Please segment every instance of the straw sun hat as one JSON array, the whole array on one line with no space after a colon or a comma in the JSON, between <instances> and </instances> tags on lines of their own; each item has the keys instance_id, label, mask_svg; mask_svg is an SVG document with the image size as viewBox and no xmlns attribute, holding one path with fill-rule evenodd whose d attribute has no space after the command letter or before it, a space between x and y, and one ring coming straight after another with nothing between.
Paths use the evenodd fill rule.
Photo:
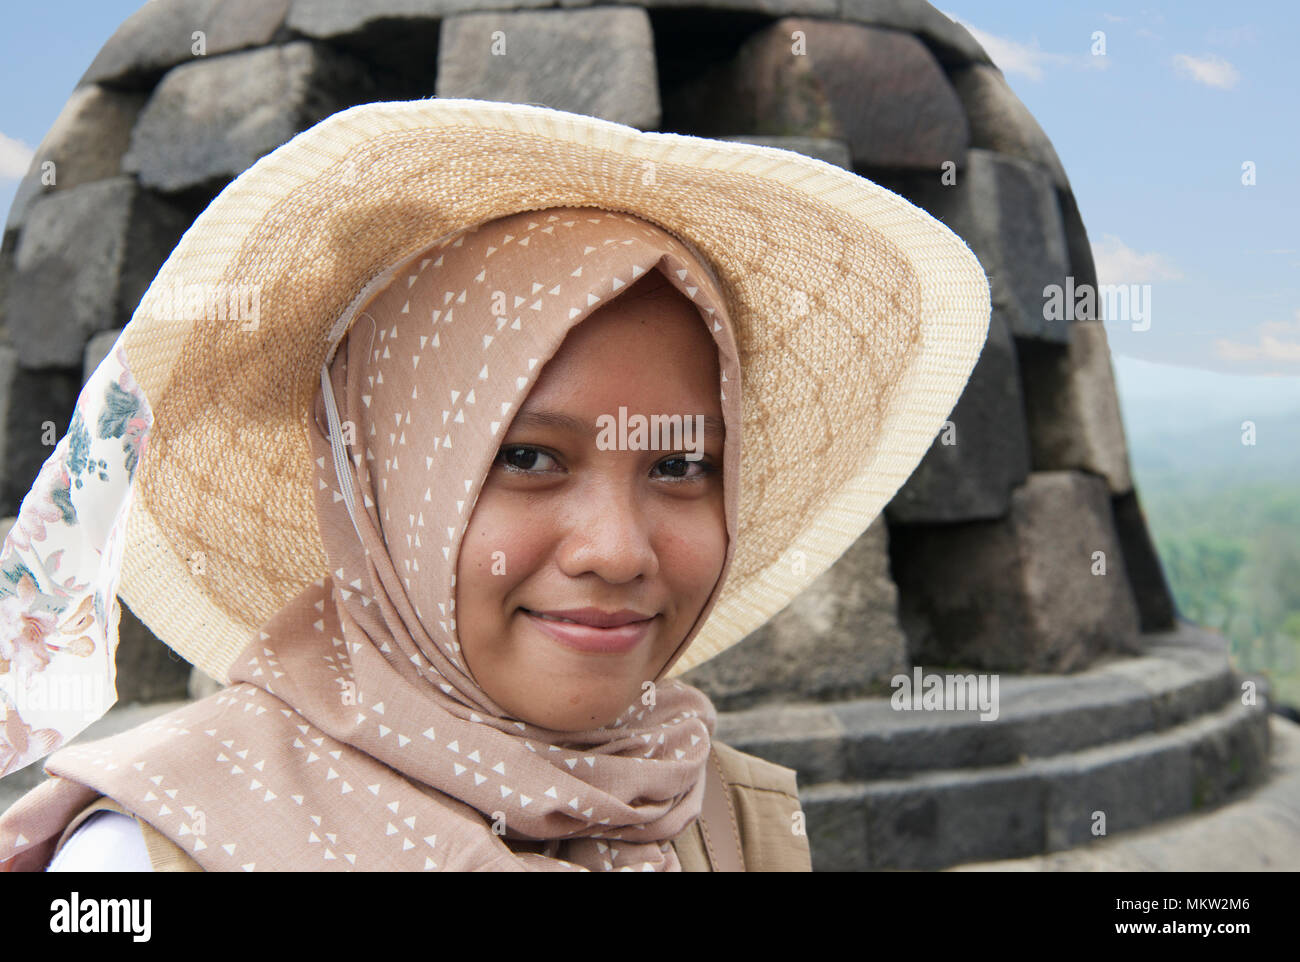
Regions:
<instances>
[{"instance_id":1,"label":"straw sun hat","mask_svg":"<svg viewBox=\"0 0 1300 962\"><path fill-rule=\"evenodd\" d=\"M510 213L561 206L594 207L634 214L681 238L716 274L736 330L741 361L744 435L737 548L733 568L709 620L670 674L678 674L727 649L770 618L835 561L871 523L918 464L962 393L986 338L991 303L985 271L963 241L925 212L876 184L830 164L780 149L651 132L553 109L473 100L433 99L361 105L335 114L263 157L225 188L187 231L159 273L118 341L154 421L130 490L124 544L104 557L121 563L120 595L161 640L222 683L254 631L309 584L329 573L313 506L306 417L324 363L358 310L392 278L391 268L450 235ZM178 308L177 290L257 293L257 316L238 319Z\"/></svg>"}]
</instances>

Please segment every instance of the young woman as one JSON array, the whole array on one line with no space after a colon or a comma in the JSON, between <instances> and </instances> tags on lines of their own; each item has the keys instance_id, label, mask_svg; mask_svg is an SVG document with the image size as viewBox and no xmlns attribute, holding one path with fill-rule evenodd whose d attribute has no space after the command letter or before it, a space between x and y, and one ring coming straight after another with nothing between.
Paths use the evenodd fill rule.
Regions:
<instances>
[{"instance_id":1,"label":"young woman","mask_svg":"<svg viewBox=\"0 0 1300 962\"><path fill-rule=\"evenodd\" d=\"M659 135L539 108L460 100L356 107L306 132L247 171L194 225L143 300L105 371L150 427L128 535L106 524L105 558L125 536L123 596L162 639L229 685L220 692L111 739L61 749L45 765L53 777L0 817L0 859L12 870L102 867L198 870L808 870L811 861L793 772L714 742L716 713L705 695L671 677L742 639L819 574L860 534L922 457L973 368L988 324L988 289L978 262L942 224L865 180L783 151ZM260 319L176 315L169 286L193 277L259 291ZM15 709L14 761L33 761L32 736L48 730ZM44 632L20 637L68 660ZM22 517L16 539L40 554Z\"/></svg>"}]
</instances>

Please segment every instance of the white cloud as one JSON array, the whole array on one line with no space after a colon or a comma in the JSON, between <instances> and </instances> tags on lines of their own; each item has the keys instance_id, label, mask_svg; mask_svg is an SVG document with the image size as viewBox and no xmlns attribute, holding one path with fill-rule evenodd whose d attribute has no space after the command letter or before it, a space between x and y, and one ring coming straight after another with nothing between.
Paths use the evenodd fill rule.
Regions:
<instances>
[{"instance_id":1,"label":"white cloud","mask_svg":"<svg viewBox=\"0 0 1300 962\"><path fill-rule=\"evenodd\" d=\"M1135 36L1157 40L1161 39L1159 34L1150 29L1148 25L1163 23L1164 19L1163 14L1143 9L1135 16L1121 16L1103 12L1101 15L1103 19L1112 24L1126 24L1133 29Z\"/></svg>"},{"instance_id":2,"label":"white cloud","mask_svg":"<svg viewBox=\"0 0 1300 962\"><path fill-rule=\"evenodd\" d=\"M1258 344L1251 345L1220 338L1215 340L1216 350L1219 356L1229 360L1246 361L1268 360L1295 363L1300 363L1300 341L1286 341L1267 335L1261 335Z\"/></svg>"},{"instance_id":3,"label":"white cloud","mask_svg":"<svg viewBox=\"0 0 1300 962\"><path fill-rule=\"evenodd\" d=\"M21 179L27 173L34 156L34 149L23 142L13 139L0 132L0 181Z\"/></svg>"},{"instance_id":4,"label":"white cloud","mask_svg":"<svg viewBox=\"0 0 1300 962\"><path fill-rule=\"evenodd\" d=\"M1106 234L1100 243L1094 242L1091 246L1099 284L1130 284L1164 280L1176 280L1184 278L1182 272L1161 253L1141 253L1130 248L1114 235Z\"/></svg>"},{"instance_id":5,"label":"white cloud","mask_svg":"<svg viewBox=\"0 0 1300 962\"><path fill-rule=\"evenodd\" d=\"M1240 77L1235 67L1228 61L1216 55L1198 58L1185 54L1177 54L1172 61L1175 66L1185 72L1198 82L1208 86L1226 89L1235 87Z\"/></svg>"},{"instance_id":6,"label":"white cloud","mask_svg":"<svg viewBox=\"0 0 1300 962\"><path fill-rule=\"evenodd\" d=\"M1067 64L1076 58L1041 50L1035 37L1030 46L985 32L957 15L947 11L941 11L951 20L965 27L989 55L995 66L1005 74L1022 74L1036 81L1043 79L1043 66ZM1088 57L1088 61L1099 61L1105 58ZM1088 67L1104 65L1088 63Z\"/></svg>"},{"instance_id":7,"label":"white cloud","mask_svg":"<svg viewBox=\"0 0 1300 962\"><path fill-rule=\"evenodd\" d=\"M1244 343L1223 338L1215 339L1216 354L1226 359L1236 361L1271 361L1289 364L1300 364L1300 309L1296 309L1294 321L1279 321L1263 322L1256 326L1258 337L1257 343Z\"/></svg>"}]
</instances>

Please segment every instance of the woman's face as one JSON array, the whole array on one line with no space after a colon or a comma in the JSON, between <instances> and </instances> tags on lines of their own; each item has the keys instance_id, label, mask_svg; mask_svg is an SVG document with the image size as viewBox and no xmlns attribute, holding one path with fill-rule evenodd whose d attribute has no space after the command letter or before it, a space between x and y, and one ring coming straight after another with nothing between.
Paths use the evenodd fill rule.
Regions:
<instances>
[{"instance_id":1,"label":"woman's face","mask_svg":"<svg viewBox=\"0 0 1300 962\"><path fill-rule=\"evenodd\" d=\"M722 477L723 434L716 347L697 310L654 269L628 291L572 329L542 373L509 428L471 516L458 558L455 615L463 655L482 690L513 718L553 730L574 731L607 726L643 695L643 683L656 678L695 622L721 573L727 545ZM666 439L658 450L605 449L596 420L607 415L617 423L620 406L626 408L629 438L634 415L679 415L695 424L697 414L711 419L701 441ZM644 622L613 630L551 622L533 613L576 610L633 613ZM689 462L683 456L702 447L703 459Z\"/></svg>"}]
</instances>

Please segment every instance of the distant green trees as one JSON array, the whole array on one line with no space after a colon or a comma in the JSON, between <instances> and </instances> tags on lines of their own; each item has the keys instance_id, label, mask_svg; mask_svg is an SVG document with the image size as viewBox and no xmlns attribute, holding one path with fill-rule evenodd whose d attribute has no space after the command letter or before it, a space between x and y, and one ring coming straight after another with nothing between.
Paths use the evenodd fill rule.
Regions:
<instances>
[{"instance_id":1,"label":"distant green trees","mask_svg":"<svg viewBox=\"0 0 1300 962\"><path fill-rule=\"evenodd\" d=\"M1140 492L1150 527L1181 616L1229 637L1235 662L1244 670L1266 674L1274 684L1274 699L1300 705L1300 484L1271 481L1239 481L1226 476L1189 478L1170 472L1155 472L1141 480Z\"/></svg>"}]
</instances>

